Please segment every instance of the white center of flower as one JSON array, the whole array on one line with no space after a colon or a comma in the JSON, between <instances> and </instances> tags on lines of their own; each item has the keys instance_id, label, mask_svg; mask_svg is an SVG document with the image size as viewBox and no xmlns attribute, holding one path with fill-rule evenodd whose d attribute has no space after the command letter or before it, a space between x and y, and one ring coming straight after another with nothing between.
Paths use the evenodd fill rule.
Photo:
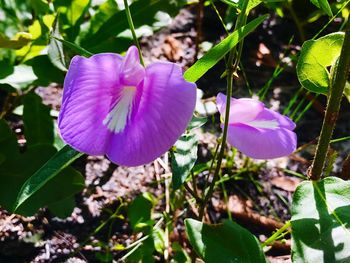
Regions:
<instances>
[{"instance_id":1,"label":"white center of flower","mask_svg":"<svg viewBox=\"0 0 350 263\"><path fill-rule=\"evenodd\" d=\"M112 132L118 133L123 131L127 123L131 116L132 109L134 96L136 92L136 87L130 86L128 86L123 88L120 95L118 100L115 105L103 121L103 124L107 126L108 129Z\"/></svg>"},{"instance_id":2,"label":"white center of flower","mask_svg":"<svg viewBox=\"0 0 350 263\"><path fill-rule=\"evenodd\" d=\"M256 121L251 121L247 123L247 124L256 128L262 128L273 129L279 127L279 125L277 121L275 120L254 120Z\"/></svg>"}]
</instances>

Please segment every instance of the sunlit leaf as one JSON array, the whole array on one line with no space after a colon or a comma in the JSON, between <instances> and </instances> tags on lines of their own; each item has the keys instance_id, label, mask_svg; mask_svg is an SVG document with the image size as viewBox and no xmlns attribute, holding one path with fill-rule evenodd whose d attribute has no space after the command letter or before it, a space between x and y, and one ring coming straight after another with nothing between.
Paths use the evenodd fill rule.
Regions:
<instances>
[{"instance_id":1,"label":"sunlit leaf","mask_svg":"<svg viewBox=\"0 0 350 263\"><path fill-rule=\"evenodd\" d=\"M37 81L37 76L35 75L31 66L25 65L19 65L14 67L14 72L10 75L3 79L0 79L0 83L7 84L8 84L14 87L19 88L27 86L27 85L33 83L36 79Z\"/></svg>"},{"instance_id":2,"label":"sunlit leaf","mask_svg":"<svg viewBox=\"0 0 350 263\"><path fill-rule=\"evenodd\" d=\"M344 92L345 97L346 97L350 104L350 83L348 82L346 82Z\"/></svg>"},{"instance_id":3,"label":"sunlit leaf","mask_svg":"<svg viewBox=\"0 0 350 263\"><path fill-rule=\"evenodd\" d=\"M217 63L235 46L247 35L251 32L266 19L269 15L263 15L253 20L241 28L238 29L231 34L222 41L217 45L211 49L193 65L184 73L184 78L188 81L195 82L199 79L211 68Z\"/></svg>"},{"instance_id":4,"label":"sunlit leaf","mask_svg":"<svg viewBox=\"0 0 350 263\"><path fill-rule=\"evenodd\" d=\"M292 217L291 221L292 229L292 252L293 262L317 262L322 263L335 262L348 262L350 257L350 182L334 177L328 177L318 182L306 181L300 184L297 188L294 194L292 208Z\"/></svg>"},{"instance_id":5,"label":"sunlit leaf","mask_svg":"<svg viewBox=\"0 0 350 263\"><path fill-rule=\"evenodd\" d=\"M341 49L344 38L344 33L333 33L315 40L311 40L304 42L301 51L297 66L297 72L298 78L303 87L313 92L318 93L327 94L329 89L330 81L330 73L328 68L335 64L336 61L340 54Z\"/></svg>"},{"instance_id":6,"label":"sunlit leaf","mask_svg":"<svg viewBox=\"0 0 350 263\"><path fill-rule=\"evenodd\" d=\"M254 235L244 228L233 222L228 220L221 224L209 225L193 219L185 219L186 232L190 242L197 254L201 256L206 263L229 262L246 263L265 263L266 261L264 254L259 244L259 242Z\"/></svg>"},{"instance_id":7,"label":"sunlit leaf","mask_svg":"<svg viewBox=\"0 0 350 263\"><path fill-rule=\"evenodd\" d=\"M142 230L145 226L149 226L149 224L151 217L151 210L153 206L152 202L147 198L142 195L139 195L132 201L128 207L128 220L129 218L131 228L136 232Z\"/></svg>"},{"instance_id":8,"label":"sunlit leaf","mask_svg":"<svg viewBox=\"0 0 350 263\"><path fill-rule=\"evenodd\" d=\"M189 133L190 134L185 134L181 136L175 144L175 145L171 160L172 168L172 178L173 188L176 189L180 188L182 184L183 184L190 173L197 159L198 140L195 134Z\"/></svg>"},{"instance_id":9,"label":"sunlit leaf","mask_svg":"<svg viewBox=\"0 0 350 263\"><path fill-rule=\"evenodd\" d=\"M328 2L328 0L310 0L313 4L324 11L327 15L331 17L333 16L332 11Z\"/></svg>"}]
</instances>

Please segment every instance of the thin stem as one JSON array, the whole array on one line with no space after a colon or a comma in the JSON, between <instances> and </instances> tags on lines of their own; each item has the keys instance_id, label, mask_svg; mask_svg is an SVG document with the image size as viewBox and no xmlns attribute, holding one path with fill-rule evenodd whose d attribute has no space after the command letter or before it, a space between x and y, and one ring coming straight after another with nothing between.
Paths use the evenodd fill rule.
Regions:
<instances>
[{"instance_id":1,"label":"thin stem","mask_svg":"<svg viewBox=\"0 0 350 263\"><path fill-rule=\"evenodd\" d=\"M140 45L138 41L138 39L136 35L135 29L132 18L131 14L127 0L124 0L125 10L128 22L133 38L134 41L137 47L139 52L140 62L144 67L144 62L142 54Z\"/></svg>"},{"instance_id":2,"label":"thin stem","mask_svg":"<svg viewBox=\"0 0 350 263\"><path fill-rule=\"evenodd\" d=\"M205 207L210 197L212 196L216 182L219 178L219 173L221 169L221 166L225 151L225 148L228 130L229 119L231 96L232 98L233 77L236 72L241 53L242 52L237 52L237 45L230 51L226 66L227 78L227 85L226 104L224 124L224 129L217 162L215 172L208 191L203 198L203 202L200 208L199 214L199 218L203 221ZM243 4L241 12L238 17L235 26L235 30L243 26L246 21L247 13L247 8L249 0L245 0Z\"/></svg>"},{"instance_id":3,"label":"thin stem","mask_svg":"<svg viewBox=\"0 0 350 263\"><path fill-rule=\"evenodd\" d=\"M279 229L263 243L262 246L263 247L267 246L271 244L275 241L280 238L281 234L282 236L286 235L283 233L290 228L292 222L288 221Z\"/></svg>"},{"instance_id":4,"label":"thin stem","mask_svg":"<svg viewBox=\"0 0 350 263\"><path fill-rule=\"evenodd\" d=\"M350 23L348 19L344 40L341 52L338 63L335 65L335 69L334 74L330 81L330 87L328 101L325 115L320 135L314 160L311 167L310 176L310 180L319 180L322 174L328 149L335 125L337 120L340 107L340 103L342 98L348 73L350 69Z\"/></svg>"},{"instance_id":5,"label":"thin stem","mask_svg":"<svg viewBox=\"0 0 350 263\"><path fill-rule=\"evenodd\" d=\"M292 5L290 1L288 1L287 6L287 7L298 30L300 39L302 43L306 40L305 35L305 34L302 23L301 24L300 20L296 14Z\"/></svg>"}]
</instances>

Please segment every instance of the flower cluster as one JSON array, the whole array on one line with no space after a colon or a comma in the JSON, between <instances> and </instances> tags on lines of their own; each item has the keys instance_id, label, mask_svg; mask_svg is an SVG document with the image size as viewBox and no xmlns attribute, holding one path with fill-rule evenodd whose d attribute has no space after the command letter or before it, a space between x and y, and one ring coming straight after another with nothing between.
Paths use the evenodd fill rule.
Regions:
<instances>
[{"instance_id":1,"label":"flower cluster","mask_svg":"<svg viewBox=\"0 0 350 263\"><path fill-rule=\"evenodd\" d=\"M141 65L137 48L132 45L124 57L117 54L107 53L98 54L88 58L76 56L72 59L64 84L63 100L58 122L61 135L64 141L77 150L92 155L106 155L112 161L120 165L133 166L141 165L152 161L163 154L172 146L185 130L193 114L196 102L196 85L184 80L181 68L174 63L164 62L153 63L145 68ZM261 102L250 99L232 99L229 123L228 142L250 157L261 159L275 158L289 154L295 150L296 144L296 134L292 131L296 125L286 117L265 108ZM219 94L217 98L217 105L220 113L224 114L226 103L225 95Z\"/></svg>"}]
</instances>

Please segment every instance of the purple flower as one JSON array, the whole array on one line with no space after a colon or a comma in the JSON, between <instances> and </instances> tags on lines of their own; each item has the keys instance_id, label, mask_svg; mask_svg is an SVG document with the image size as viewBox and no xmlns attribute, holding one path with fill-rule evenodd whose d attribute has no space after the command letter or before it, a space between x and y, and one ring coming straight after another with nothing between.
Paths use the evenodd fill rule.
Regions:
<instances>
[{"instance_id":1,"label":"purple flower","mask_svg":"<svg viewBox=\"0 0 350 263\"><path fill-rule=\"evenodd\" d=\"M131 46L124 57L117 54L107 53L98 54L88 58L75 56L72 60L64 82L63 100L58 123L61 135L64 141L75 149L91 155L101 155L106 154L110 160L120 165L135 166L151 162L168 150L185 130L192 116L196 100L196 85L184 80L181 68L174 63L162 62L153 63L145 68L140 64L137 47Z\"/></svg>"},{"instance_id":2,"label":"purple flower","mask_svg":"<svg viewBox=\"0 0 350 263\"><path fill-rule=\"evenodd\" d=\"M266 108L262 102L253 99L245 98L239 99L231 98L229 121L228 134L227 141L233 146L248 156L257 159L271 159L289 155L296 149L297 140L296 135L293 131L296 125L289 118L271 110ZM217 106L222 117L225 117L226 101L226 96L221 93L219 93L217 97Z\"/></svg>"}]
</instances>

